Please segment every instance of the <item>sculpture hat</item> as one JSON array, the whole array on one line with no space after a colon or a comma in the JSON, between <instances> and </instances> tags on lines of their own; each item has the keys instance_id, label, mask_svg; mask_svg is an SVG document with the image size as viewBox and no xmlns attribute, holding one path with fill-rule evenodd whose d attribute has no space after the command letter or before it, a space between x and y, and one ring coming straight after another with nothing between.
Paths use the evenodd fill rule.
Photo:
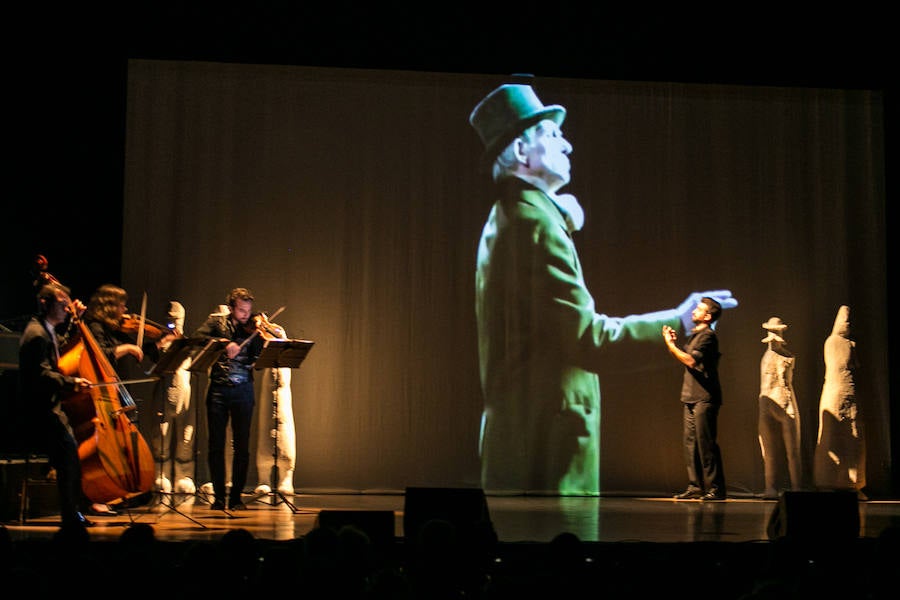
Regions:
<instances>
[{"instance_id":1,"label":"sculpture hat","mask_svg":"<svg viewBox=\"0 0 900 600\"><path fill-rule=\"evenodd\" d=\"M789 327L778 317L773 316L769 318L767 322L763 323L761 326L769 332L767 336L760 341L766 343L775 340L775 341L784 342L784 338L779 334Z\"/></svg>"},{"instance_id":2,"label":"sculpture hat","mask_svg":"<svg viewBox=\"0 0 900 600\"><path fill-rule=\"evenodd\" d=\"M789 326L783 322L782 319L776 316L768 318L768 321L762 324L762 328L763 328L769 331L783 331Z\"/></svg>"},{"instance_id":3,"label":"sculpture hat","mask_svg":"<svg viewBox=\"0 0 900 600\"><path fill-rule=\"evenodd\" d=\"M487 161L493 161L499 152L525 130L543 120L550 119L560 126L566 117L566 109L559 105L545 106L539 99L531 86L523 84L504 84L495 89L479 102L470 114L469 121L480 137L485 147L483 158Z\"/></svg>"}]
</instances>

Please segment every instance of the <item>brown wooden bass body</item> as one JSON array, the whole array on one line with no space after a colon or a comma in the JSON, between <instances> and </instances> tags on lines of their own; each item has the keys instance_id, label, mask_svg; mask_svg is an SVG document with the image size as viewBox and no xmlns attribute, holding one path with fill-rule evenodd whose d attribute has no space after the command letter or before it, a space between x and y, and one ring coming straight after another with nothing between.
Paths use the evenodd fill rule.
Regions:
<instances>
[{"instance_id":1,"label":"brown wooden bass body","mask_svg":"<svg viewBox=\"0 0 900 600\"><path fill-rule=\"evenodd\" d=\"M136 406L124 386L120 384L115 370L85 323L78 321L79 337L60 357L59 368L64 374L83 377L98 385L72 393L62 399L62 406L79 444L78 451L82 469L82 488L88 499L96 503L107 503L119 499L131 498L151 491L154 480L154 460L149 446L129 416Z\"/></svg>"}]
</instances>

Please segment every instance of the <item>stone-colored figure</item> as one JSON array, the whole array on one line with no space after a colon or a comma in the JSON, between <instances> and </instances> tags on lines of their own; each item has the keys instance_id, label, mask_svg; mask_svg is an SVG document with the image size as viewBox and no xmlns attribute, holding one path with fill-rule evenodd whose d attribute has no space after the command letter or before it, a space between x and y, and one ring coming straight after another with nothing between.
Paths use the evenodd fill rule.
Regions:
<instances>
[{"instance_id":1,"label":"stone-colored figure","mask_svg":"<svg viewBox=\"0 0 900 600\"><path fill-rule=\"evenodd\" d=\"M194 479L195 408L191 401L191 374L188 370L192 359L186 358L173 374L163 376L157 389L155 401L155 417L159 423L159 434L153 437L152 444L156 461L162 466L155 485L159 491L192 494L196 492L196 485ZM183 327L185 315L184 307L178 302L171 301L168 313L168 324L177 336L183 335Z\"/></svg>"},{"instance_id":2,"label":"stone-colored figure","mask_svg":"<svg viewBox=\"0 0 900 600\"><path fill-rule=\"evenodd\" d=\"M273 466L276 466L275 443L277 442L278 491L286 495L294 495L293 477L296 457L296 435L292 407L291 368L264 369L258 401L259 410L257 422L258 426L257 451L256 460L259 484L255 489L256 494L266 494L272 491L271 487Z\"/></svg>"},{"instance_id":3,"label":"stone-colored figure","mask_svg":"<svg viewBox=\"0 0 900 600\"><path fill-rule=\"evenodd\" d=\"M793 381L795 357L787 348L783 333L788 326L778 317L774 316L761 326L769 333L760 341L768 345L760 361L760 391L758 401L758 436L764 465L765 479L764 498L776 498L785 487L783 482L789 478L790 490L800 490L802 486L802 468L800 438L801 432L800 416Z\"/></svg>"},{"instance_id":4,"label":"stone-colored figure","mask_svg":"<svg viewBox=\"0 0 900 600\"><path fill-rule=\"evenodd\" d=\"M831 334L824 343L825 374L819 409L819 428L814 460L814 476L816 488L827 490L854 490L860 493L865 486L865 441L855 391L854 372L858 364L855 350L856 342L850 338L850 307L842 304L837 313Z\"/></svg>"}]
</instances>

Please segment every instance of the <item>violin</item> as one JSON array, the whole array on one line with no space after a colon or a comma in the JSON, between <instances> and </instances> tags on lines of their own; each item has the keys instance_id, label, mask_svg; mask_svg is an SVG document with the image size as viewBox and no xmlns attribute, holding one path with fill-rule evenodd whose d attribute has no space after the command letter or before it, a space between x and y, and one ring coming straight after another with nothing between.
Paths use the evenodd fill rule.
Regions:
<instances>
[{"instance_id":1,"label":"violin","mask_svg":"<svg viewBox=\"0 0 900 600\"><path fill-rule=\"evenodd\" d=\"M170 335L177 336L176 332L172 329L168 327L154 322L148 319L144 319L144 333L145 339L156 341ZM136 334L140 331L141 321L140 315L129 314L125 314L120 324L120 330L126 333L132 334Z\"/></svg>"},{"instance_id":2,"label":"violin","mask_svg":"<svg viewBox=\"0 0 900 600\"><path fill-rule=\"evenodd\" d=\"M271 319L281 313L285 308L283 305L270 318L264 313L253 313L244 326L245 331L251 335L240 344L240 348L242 348L258 335L268 340L280 339L284 339L286 336L283 328L271 322Z\"/></svg>"},{"instance_id":3,"label":"violin","mask_svg":"<svg viewBox=\"0 0 900 600\"><path fill-rule=\"evenodd\" d=\"M262 337L266 339L280 339L284 338L284 329L280 326L271 322L270 318L263 312L252 314L244 328L247 333L257 333ZM275 313L276 316L283 308Z\"/></svg>"}]
</instances>

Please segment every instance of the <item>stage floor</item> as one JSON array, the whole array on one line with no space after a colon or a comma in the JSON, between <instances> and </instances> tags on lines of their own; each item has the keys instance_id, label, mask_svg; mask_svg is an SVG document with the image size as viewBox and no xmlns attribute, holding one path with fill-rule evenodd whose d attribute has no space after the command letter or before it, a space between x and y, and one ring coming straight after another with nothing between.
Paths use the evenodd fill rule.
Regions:
<instances>
[{"instance_id":1,"label":"stage floor","mask_svg":"<svg viewBox=\"0 0 900 600\"><path fill-rule=\"evenodd\" d=\"M667 498L643 497L558 497L486 496L488 513L500 542L548 542L561 532L572 532L585 542L751 542L768 540L767 526L779 502L774 500L731 498L723 502L677 501ZM89 529L92 540L113 541L134 522L152 524L159 540L167 541L217 540L229 529L244 528L261 540L287 540L302 537L315 527L321 511L376 511L393 513L395 536L402 538L406 495L346 494L299 494L285 497L288 502L277 496L247 497L247 510L233 512L213 511L201 496L155 497L141 506L131 508L111 517L90 517L95 525ZM861 538L876 538L886 528L900 526L900 500L869 500L858 502ZM13 540L50 539L59 526L59 515L47 515L22 522L4 522Z\"/></svg>"}]
</instances>

